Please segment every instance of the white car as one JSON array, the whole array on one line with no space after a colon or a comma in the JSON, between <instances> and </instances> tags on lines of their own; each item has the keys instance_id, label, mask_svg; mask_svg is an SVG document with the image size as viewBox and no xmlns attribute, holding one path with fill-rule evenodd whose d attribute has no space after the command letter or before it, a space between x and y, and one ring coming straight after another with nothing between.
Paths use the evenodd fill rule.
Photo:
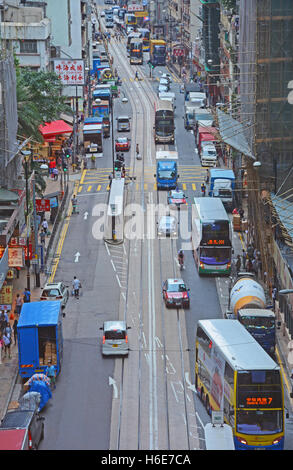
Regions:
<instances>
[{"instance_id":1,"label":"white car","mask_svg":"<svg viewBox=\"0 0 293 470\"><path fill-rule=\"evenodd\" d=\"M157 94L159 95L161 93L167 92L169 91L169 87L168 87L164 85L160 84L157 89Z\"/></svg>"},{"instance_id":2,"label":"white car","mask_svg":"<svg viewBox=\"0 0 293 470\"><path fill-rule=\"evenodd\" d=\"M168 73L164 73L161 75L161 79L165 79L169 81L169 83L172 83L172 79L170 74Z\"/></svg>"},{"instance_id":3,"label":"white car","mask_svg":"<svg viewBox=\"0 0 293 470\"><path fill-rule=\"evenodd\" d=\"M170 84L168 80L164 78L160 78L160 82L159 80L160 85L163 85L166 86L169 90Z\"/></svg>"},{"instance_id":4,"label":"white car","mask_svg":"<svg viewBox=\"0 0 293 470\"><path fill-rule=\"evenodd\" d=\"M130 327L127 327L125 321L120 321L105 321L100 329L103 330L102 349L102 356L117 355L128 355L129 347L127 331Z\"/></svg>"},{"instance_id":5,"label":"white car","mask_svg":"<svg viewBox=\"0 0 293 470\"><path fill-rule=\"evenodd\" d=\"M159 221L157 230L158 232L158 237L166 237L177 238L177 221L175 217L171 216L162 216Z\"/></svg>"},{"instance_id":6,"label":"white car","mask_svg":"<svg viewBox=\"0 0 293 470\"><path fill-rule=\"evenodd\" d=\"M50 300L48 301L60 300L62 308L65 308L67 302L69 297L69 291L67 286L65 286L63 282L59 282L55 283L47 283L43 289L42 294L41 292L40 300L43 301Z\"/></svg>"},{"instance_id":7,"label":"white car","mask_svg":"<svg viewBox=\"0 0 293 470\"><path fill-rule=\"evenodd\" d=\"M100 17L105 17L105 12L103 11L100 12Z\"/></svg>"}]
</instances>

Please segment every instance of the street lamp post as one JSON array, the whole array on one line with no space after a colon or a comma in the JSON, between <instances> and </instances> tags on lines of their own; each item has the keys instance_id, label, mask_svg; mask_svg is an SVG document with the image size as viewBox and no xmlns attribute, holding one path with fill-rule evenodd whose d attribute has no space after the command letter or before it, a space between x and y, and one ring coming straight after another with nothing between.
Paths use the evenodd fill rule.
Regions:
<instances>
[{"instance_id":1,"label":"street lamp post","mask_svg":"<svg viewBox=\"0 0 293 470\"><path fill-rule=\"evenodd\" d=\"M30 227L29 212L29 186L28 182L29 178L29 171L28 166L31 153L31 151L26 151L25 150L21 151L22 156L23 154L24 160L25 177L26 191L26 230L27 228L26 238L27 258L25 261L27 269L27 289L30 290L30 268L29 247L29 237L30 233L29 229Z\"/></svg>"}]
</instances>

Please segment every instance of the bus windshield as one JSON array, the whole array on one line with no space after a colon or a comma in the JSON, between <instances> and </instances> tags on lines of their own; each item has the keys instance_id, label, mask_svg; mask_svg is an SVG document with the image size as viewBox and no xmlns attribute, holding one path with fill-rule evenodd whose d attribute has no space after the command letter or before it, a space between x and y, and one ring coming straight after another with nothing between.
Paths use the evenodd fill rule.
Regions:
<instances>
[{"instance_id":1,"label":"bus windshield","mask_svg":"<svg viewBox=\"0 0 293 470\"><path fill-rule=\"evenodd\" d=\"M154 48L154 52L156 55L160 55L161 56L165 55L166 51L166 46L164 45L155 45Z\"/></svg>"},{"instance_id":2,"label":"bus windshield","mask_svg":"<svg viewBox=\"0 0 293 470\"><path fill-rule=\"evenodd\" d=\"M174 132L172 131L174 130L173 121L172 119L168 119L164 120L157 120L156 123L156 131L157 135L161 136L165 136L169 135Z\"/></svg>"},{"instance_id":3,"label":"bus windshield","mask_svg":"<svg viewBox=\"0 0 293 470\"><path fill-rule=\"evenodd\" d=\"M253 434L260 435L277 433L282 432L282 410L253 410L249 411L245 410L237 411L237 427L236 425L237 432L245 434Z\"/></svg>"},{"instance_id":4,"label":"bus windshield","mask_svg":"<svg viewBox=\"0 0 293 470\"><path fill-rule=\"evenodd\" d=\"M173 170L159 170L158 175L159 179L164 179L171 180L175 178L176 174Z\"/></svg>"},{"instance_id":5,"label":"bus windshield","mask_svg":"<svg viewBox=\"0 0 293 470\"><path fill-rule=\"evenodd\" d=\"M245 316L241 315L240 317L239 315L239 320L248 330L251 329L267 329L267 330L276 328L275 327L275 321L273 317L253 316Z\"/></svg>"},{"instance_id":6,"label":"bus windshield","mask_svg":"<svg viewBox=\"0 0 293 470\"><path fill-rule=\"evenodd\" d=\"M201 247L200 252L200 260L206 264L225 264L231 261L231 249L229 248L225 248L217 246L215 247Z\"/></svg>"}]
</instances>

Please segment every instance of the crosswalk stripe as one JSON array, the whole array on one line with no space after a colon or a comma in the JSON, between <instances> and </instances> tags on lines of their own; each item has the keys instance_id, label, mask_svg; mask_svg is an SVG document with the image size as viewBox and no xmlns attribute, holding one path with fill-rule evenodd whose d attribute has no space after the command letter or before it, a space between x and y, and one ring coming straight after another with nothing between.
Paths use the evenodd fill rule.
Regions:
<instances>
[{"instance_id":1,"label":"crosswalk stripe","mask_svg":"<svg viewBox=\"0 0 293 470\"><path fill-rule=\"evenodd\" d=\"M87 192L90 192L92 188L92 187L90 184L87 189Z\"/></svg>"},{"instance_id":2,"label":"crosswalk stripe","mask_svg":"<svg viewBox=\"0 0 293 470\"><path fill-rule=\"evenodd\" d=\"M78 192L81 192L83 188L83 187L81 184L78 189Z\"/></svg>"},{"instance_id":3,"label":"crosswalk stripe","mask_svg":"<svg viewBox=\"0 0 293 470\"><path fill-rule=\"evenodd\" d=\"M101 185L98 185L97 190L98 191L100 191L101 187Z\"/></svg>"},{"instance_id":4,"label":"crosswalk stripe","mask_svg":"<svg viewBox=\"0 0 293 470\"><path fill-rule=\"evenodd\" d=\"M192 184L192 188L195 192L196 188L196 186L193 182Z\"/></svg>"},{"instance_id":5,"label":"crosswalk stripe","mask_svg":"<svg viewBox=\"0 0 293 470\"><path fill-rule=\"evenodd\" d=\"M182 185L183 190L186 190L186 184L184 182Z\"/></svg>"}]
</instances>

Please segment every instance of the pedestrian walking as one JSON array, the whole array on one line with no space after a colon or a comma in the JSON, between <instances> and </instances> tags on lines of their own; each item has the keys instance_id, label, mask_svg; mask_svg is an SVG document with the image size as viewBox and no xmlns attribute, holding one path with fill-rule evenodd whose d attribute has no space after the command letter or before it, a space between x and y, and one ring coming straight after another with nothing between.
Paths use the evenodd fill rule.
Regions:
<instances>
[{"instance_id":1,"label":"pedestrian walking","mask_svg":"<svg viewBox=\"0 0 293 470\"><path fill-rule=\"evenodd\" d=\"M209 170L208 169L206 170L205 183L208 184L209 184Z\"/></svg>"},{"instance_id":2,"label":"pedestrian walking","mask_svg":"<svg viewBox=\"0 0 293 470\"><path fill-rule=\"evenodd\" d=\"M79 280L74 275L74 279L72 283L74 295L78 300L79 297L79 289L81 288L81 284Z\"/></svg>"},{"instance_id":3,"label":"pedestrian walking","mask_svg":"<svg viewBox=\"0 0 293 470\"><path fill-rule=\"evenodd\" d=\"M44 230L42 229L40 233L40 239L41 245L45 246L46 234Z\"/></svg>"},{"instance_id":4,"label":"pedestrian walking","mask_svg":"<svg viewBox=\"0 0 293 470\"><path fill-rule=\"evenodd\" d=\"M18 316L20 315L23 302L22 298L21 298L20 294L17 294L15 304L15 312Z\"/></svg>"},{"instance_id":5,"label":"pedestrian walking","mask_svg":"<svg viewBox=\"0 0 293 470\"><path fill-rule=\"evenodd\" d=\"M57 167L56 166L53 170L53 173L54 181L58 181L58 178L59 172Z\"/></svg>"},{"instance_id":6,"label":"pedestrian walking","mask_svg":"<svg viewBox=\"0 0 293 470\"><path fill-rule=\"evenodd\" d=\"M244 217L244 211L242 207L240 207L238 211L238 212L240 216L241 221Z\"/></svg>"},{"instance_id":7,"label":"pedestrian walking","mask_svg":"<svg viewBox=\"0 0 293 470\"><path fill-rule=\"evenodd\" d=\"M11 343L11 334L9 331L9 329L8 327L7 329L8 331L6 331L4 332L2 337L4 342L4 357L5 359L8 354L9 359L10 357L11 359L11 353L10 349ZM11 326L10 329L11 331Z\"/></svg>"},{"instance_id":8,"label":"pedestrian walking","mask_svg":"<svg viewBox=\"0 0 293 470\"><path fill-rule=\"evenodd\" d=\"M205 197L206 193L206 187L204 183L203 184L202 182L201 187L202 196Z\"/></svg>"},{"instance_id":9,"label":"pedestrian walking","mask_svg":"<svg viewBox=\"0 0 293 470\"><path fill-rule=\"evenodd\" d=\"M16 346L17 342L17 329L18 319L15 318L14 321L12 329L13 329L14 339L14 343Z\"/></svg>"},{"instance_id":10,"label":"pedestrian walking","mask_svg":"<svg viewBox=\"0 0 293 470\"><path fill-rule=\"evenodd\" d=\"M52 389L56 389L56 370L54 365L49 362L49 364L46 368L45 370L45 374L47 375L50 380L51 387Z\"/></svg>"},{"instance_id":11,"label":"pedestrian walking","mask_svg":"<svg viewBox=\"0 0 293 470\"><path fill-rule=\"evenodd\" d=\"M257 277L258 273L258 260L255 258L253 258L252 261L252 270L256 277Z\"/></svg>"},{"instance_id":12,"label":"pedestrian walking","mask_svg":"<svg viewBox=\"0 0 293 470\"><path fill-rule=\"evenodd\" d=\"M42 223L42 227L45 233L45 235L47 235L48 227L48 223L46 219L44 219Z\"/></svg>"},{"instance_id":13,"label":"pedestrian walking","mask_svg":"<svg viewBox=\"0 0 293 470\"><path fill-rule=\"evenodd\" d=\"M252 260L249 258L248 257L246 264L246 268L247 272L251 272L253 271Z\"/></svg>"},{"instance_id":14,"label":"pedestrian walking","mask_svg":"<svg viewBox=\"0 0 293 470\"><path fill-rule=\"evenodd\" d=\"M8 320L8 316L3 310L0 315L0 332L2 332L3 333L7 324Z\"/></svg>"},{"instance_id":15,"label":"pedestrian walking","mask_svg":"<svg viewBox=\"0 0 293 470\"><path fill-rule=\"evenodd\" d=\"M239 254L237 256L236 265L236 269L237 275L239 274L241 267L241 258Z\"/></svg>"},{"instance_id":16,"label":"pedestrian walking","mask_svg":"<svg viewBox=\"0 0 293 470\"><path fill-rule=\"evenodd\" d=\"M25 303L29 303L31 299L31 293L26 287L23 294L23 302Z\"/></svg>"},{"instance_id":17,"label":"pedestrian walking","mask_svg":"<svg viewBox=\"0 0 293 470\"><path fill-rule=\"evenodd\" d=\"M245 250L243 248L242 253L242 266L245 271L246 268L247 254Z\"/></svg>"}]
</instances>

